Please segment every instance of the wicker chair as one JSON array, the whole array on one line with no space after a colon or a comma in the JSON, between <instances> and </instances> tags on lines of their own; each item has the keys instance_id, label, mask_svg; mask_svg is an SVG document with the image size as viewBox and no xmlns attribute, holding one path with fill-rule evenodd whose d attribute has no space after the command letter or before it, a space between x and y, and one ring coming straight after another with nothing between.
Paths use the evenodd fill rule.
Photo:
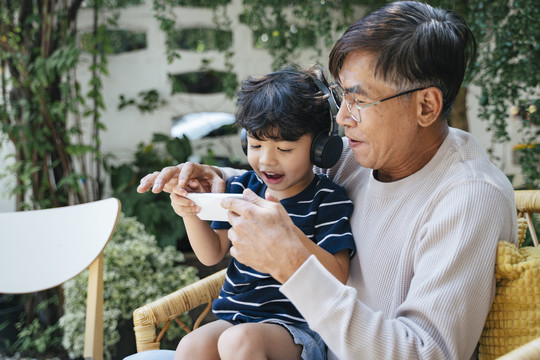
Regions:
<instances>
[{"instance_id":1,"label":"wicker chair","mask_svg":"<svg viewBox=\"0 0 540 360\"><path fill-rule=\"evenodd\" d=\"M187 332L191 331L186 325L179 320L178 316L199 306L206 305L203 311L194 323L193 329L197 328L211 308L212 302L218 295L225 278L225 269L224 269L164 297L141 307L135 310L133 315L137 352L159 349L161 339L172 321L178 322ZM531 213L540 213L540 191L515 191L517 209L519 217L523 217L528 224L535 246L538 246L538 240L533 225ZM514 359L540 359L540 337L504 355L501 359L509 360ZM162 329L157 332L159 325Z\"/></svg>"}]
</instances>

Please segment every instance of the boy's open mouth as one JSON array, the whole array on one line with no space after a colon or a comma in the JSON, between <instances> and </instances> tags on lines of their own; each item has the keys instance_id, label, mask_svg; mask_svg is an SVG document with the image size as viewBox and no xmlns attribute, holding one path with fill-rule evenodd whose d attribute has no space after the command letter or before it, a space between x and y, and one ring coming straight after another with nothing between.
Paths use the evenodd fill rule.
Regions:
<instances>
[{"instance_id":1,"label":"boy's open mouth","mask_svg":"<svg viewBox=\"0 0 540 360\"><path fill-rule=\"evenodd\" d=\"M272 182L277 181L283 178L284 175L272 172L264 172L263 170L262 174L264 175L265 179L266 180Z\"/></svg>"}]
</instances>

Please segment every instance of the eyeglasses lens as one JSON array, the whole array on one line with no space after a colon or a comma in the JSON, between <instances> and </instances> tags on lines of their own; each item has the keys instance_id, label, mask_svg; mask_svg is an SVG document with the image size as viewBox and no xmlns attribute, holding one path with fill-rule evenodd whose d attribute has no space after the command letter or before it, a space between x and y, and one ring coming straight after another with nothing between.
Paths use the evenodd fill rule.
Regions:
<instances>
[{"instance_id":1,"label":"eyeglasses lens","mask_svg":"<svg viewBox=\"0 0 540 360\"><path fill-rule=\"evenodd\" d=\"M339 85L337 83L332 89L332 95L335 101L338 108L339 109L344 101L347 109L352 118L358 123L360 119L359 110L357 106L354 98Z\"/></svg>"}]
</instances>

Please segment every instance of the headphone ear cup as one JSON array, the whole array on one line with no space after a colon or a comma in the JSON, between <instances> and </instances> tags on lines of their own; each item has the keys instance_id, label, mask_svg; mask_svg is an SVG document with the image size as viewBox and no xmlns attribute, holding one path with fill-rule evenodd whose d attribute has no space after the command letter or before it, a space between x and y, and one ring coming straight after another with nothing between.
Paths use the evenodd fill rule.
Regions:
<instances>
[{"instance_id":1,"label":"headphone ear cup","mask_svg":"<svg viewBox=\"0 0 540 360\"><path fill-rule=\"evenodd\" d=\"M321 168L330 168L336 164L341 155L343 147L343 142L340 136L335 134L331 135L328 135L327 131L323 131L316 136L312 143L310 156L313 164Z\"/></svg>"},{"instance_id":2,"label":"headphone ear cup","mask_svg":"<svg viewBox=\"0 0 540 360\"><path fill-rule=\"evenodd\" d=\"M247 156L247 147L248 143L247 138L247 132L245 128L242 128L241 133L241 140L240 138L242 149L245 155Z\"/></svg>"}]
</instances>

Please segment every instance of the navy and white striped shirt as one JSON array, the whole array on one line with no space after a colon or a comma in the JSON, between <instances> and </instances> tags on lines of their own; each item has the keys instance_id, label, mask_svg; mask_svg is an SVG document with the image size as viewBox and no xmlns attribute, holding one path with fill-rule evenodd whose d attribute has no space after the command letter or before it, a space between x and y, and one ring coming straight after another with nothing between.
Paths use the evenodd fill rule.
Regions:
<instances>
[{"instance_id":1,"label":"navy and white striped shirt","mask_svg":"<svg viewBox=\"0 0 540 360\"><path fill-rule=\"evenodd\" d=\"M343 188L332 182L325 175L315 175L314 179L308 187L293 197L281 200L281 204L285 207L294 224L304 232L306 236L330 253L335 253L345 249L350 249L350 257L354 256L355 246L349 223L349 217L353 210L352 201L348 199ZM213 302L213 311L219 318L234 323L276 321L288 323L305 323L305 321L291 302L279 291L280 283L267 274L261 273L239 262L233 258L229 264L224 285L221 290L218 298ZM250 171L240 176L228 179L226 192L233 193L241 193L245 188L249 188L263 198L267 187L254 171ZM214 229L226 229L231 228L229 222L215 222L211 223Z\"/></svg>"}]
</instances>

